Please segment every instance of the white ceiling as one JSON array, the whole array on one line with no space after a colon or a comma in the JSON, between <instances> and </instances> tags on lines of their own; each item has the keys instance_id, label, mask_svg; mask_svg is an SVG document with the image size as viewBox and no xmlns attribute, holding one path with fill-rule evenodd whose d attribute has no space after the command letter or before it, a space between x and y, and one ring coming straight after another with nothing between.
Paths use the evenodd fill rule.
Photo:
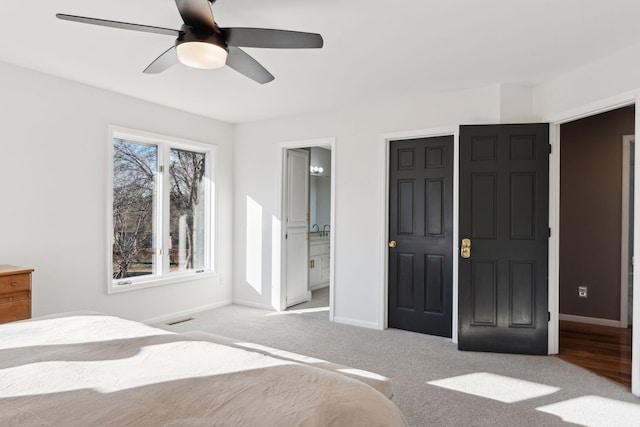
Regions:
<instances>
[{"instance_id":1,"label":"white ceiling","mask_svg":"<svg viewBox=\"0 0 640 427\"><path fill-rule=\"evenodd\" d=\"M277 78L271 83L260 85L228 68L207 71L190 69L180 64L159 75L144 75L141 71L161 53L173 44L174 37L108 28L57 20L55 12L179 29L181 20L173 0L1 0L0 19L4 35L0 45L0 60L221 120L236 123L342 108L409 93L425 94L498 83L534 85L559 74L640 42L640 0L257 0L218 0L212 7L219 26L263 27L322 33L325 43L322 49L294 50L245 49Z\"/></svg>"}]
</instances>

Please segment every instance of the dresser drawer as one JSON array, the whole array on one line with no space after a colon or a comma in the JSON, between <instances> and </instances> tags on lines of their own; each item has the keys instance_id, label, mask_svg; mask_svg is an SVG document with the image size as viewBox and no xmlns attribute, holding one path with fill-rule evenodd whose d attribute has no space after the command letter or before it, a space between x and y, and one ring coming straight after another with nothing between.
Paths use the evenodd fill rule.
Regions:
<instances>
[{"instance_id":1,"label":"dresser drawer","mask_svg":"<svg viewBox=\"0 0 640 427\"><path fill-rule=\"evenodd\" d=\"M3 308L2 304L10 303L14 302L23 301L30 301L30 291L23 291L25 292L12 293L0 294L0 310L4 309Z\"/></svg>"},{"instance_id":2,"label":"dresser drawer","mask_svg":"<svg viewBox=\"0 0 640 427\"><path fill-rule=\"evenodd\" d=\"M26 291L30 290L30 274L18 274L12 275L0 276L0 295L6 293L10 293L22 291Z\"/></svg>"},{"instance_id":3,"label":"dresser drawer","mask_svg":"<svg viewBox=\"0 0 640 427\"><path fill-rule=\"evenodd\" d=\"M7 295L0 297L0 323L5 323L20 320L30 319L31 315L31 309L30 292L24 292L16 294ZM12 298L12 300L8 299Z\"/></svg>"}]
</instances>

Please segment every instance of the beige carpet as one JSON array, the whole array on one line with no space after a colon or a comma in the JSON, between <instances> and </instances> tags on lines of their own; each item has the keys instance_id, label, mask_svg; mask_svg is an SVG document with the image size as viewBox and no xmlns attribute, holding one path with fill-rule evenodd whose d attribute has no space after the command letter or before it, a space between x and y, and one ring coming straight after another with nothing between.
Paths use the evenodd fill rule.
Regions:
<instances>
[{"instance_id":1,"label":"beige carpet","mask_svg":"<svg viewBox=\"0 0 640 427\"><path fill-rule=\"evenodd\" d=\"M403 412L412 426L542 426L573 425L594 426L640 426L640 400L620 386L580 368L550 356L531 356L462 352L448 339L392 329L377 331L333 323L311 311L294 307L290 311L279 313L232 305L190 316L195 319L172 326L156 325L174 331L201 330L299 353L378 373L392 378L394 386L394 401Z\"/></svg>"}]
</instances>

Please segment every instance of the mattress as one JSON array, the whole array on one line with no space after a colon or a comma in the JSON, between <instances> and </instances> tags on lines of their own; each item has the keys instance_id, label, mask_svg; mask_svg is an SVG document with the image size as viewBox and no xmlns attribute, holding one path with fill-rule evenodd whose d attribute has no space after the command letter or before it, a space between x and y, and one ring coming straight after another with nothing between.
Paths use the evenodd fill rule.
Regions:
<instances>
[{"instance_id":1,"label":"mattress","mask_svg":"<svg viewBox=\"0 0 640 427\"><path fill-rule=\"evenodd\" d=\"M60 317L46 318L0 325L0 425L39 426L281 426L406 426L406 421L397 406L384 395L369 385L335 371L195 337L171 332L116 317L91 313L77 313Z\"/></svg>"}]
</instances>

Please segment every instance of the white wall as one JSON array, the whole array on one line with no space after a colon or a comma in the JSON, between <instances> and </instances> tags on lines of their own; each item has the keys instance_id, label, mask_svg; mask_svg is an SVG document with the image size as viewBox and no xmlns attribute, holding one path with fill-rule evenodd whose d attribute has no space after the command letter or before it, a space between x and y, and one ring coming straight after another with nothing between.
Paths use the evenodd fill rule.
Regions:
<instances>
[{"instance_id":1,"label":"white wall","mask_svg":"<svg viewBox=\"0 0 640 427\"><path fill-rule=\"evenodd\" d=\"M575 109L584 110L585 106L629 92L638 90L640 86L640 44L608 56L585 66L556 77L536 87L533 92L533 98L534 112L545 120L555 120L557 115L562 115Z\"/></svg>"},{"instance_id":2,"label":"white wall","mask_svg":"<svg viewBox=\"0 0 640 427\"><path fill-rule=\"evenodd\" d=\"M428 97L417 96L382 100L378 103L345 111L240 125L236 127L234 150L234 233L236 240L234 251L234 301L271 309L272 277L275 269L279 269L279 256L272 253L272 239L278 239L271 224L280 220L280 174L281 162L280 143L331 137L337 137L335 166L336 194L336 223L331 225L335 238L335 301L334 312L336 321L372 327L376 327L379 320L379 233L385 231L379 215L381 178L386 171L379 169L380 142L381 134L392 132L473 123L496 123L500 121L501 97L498 85L490 87L449 93ZM262 206L262 225L261 258L256 260L250 252L248 260L246 241L248 197ZM261 283L249 283L246 279L247 264L261 271Z\"/></svg>"},{"instance_id":3,"label":"white wall","mask_svg":"<svg viewBox=\"0 0 640 427\"><path fill-rule=\"evenodd\" d=\"M0 264L14 264L35 269L33 276L33 315L39 315L81 309L95 310L138 320L162 317L172 313L188 312L198 307L225 303L231 299L231 254L226 249L231 247L231 221L232 181L230 164L233 129L231 125L12 66L0 63L0 196ZM106 295L106 213L107 169L106 148L109 124L219 145L217 168L219 277L112 295Z\"/></svg>"}]
</instances>

